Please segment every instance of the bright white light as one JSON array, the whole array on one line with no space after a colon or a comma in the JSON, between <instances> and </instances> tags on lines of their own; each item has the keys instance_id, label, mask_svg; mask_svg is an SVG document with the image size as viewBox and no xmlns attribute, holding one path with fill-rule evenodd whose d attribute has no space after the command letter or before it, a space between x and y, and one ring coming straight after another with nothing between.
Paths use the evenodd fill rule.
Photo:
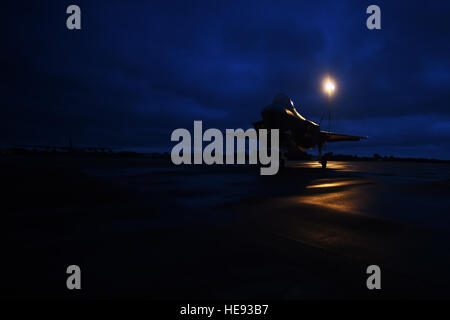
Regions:
<instances>
[{"instance_id":1,"label":"bright white light","mask_svg":"<svg viewBox=\"0 0 450 320\"><path fill-rule=\"evenodd\" d=\"M326 78L324 82L324 83L323 87L325 92L330 96L332 95L335 90L336 87L335 84L331 78Z\"/></svg>"},{"instance_id":2,"label":"bright white light","mask_svg":"<svg viewBox=\"0 0 450 320\"><path fill-rule=\"evenodd\" d=\"M333 83L329 82L328 81L326 85L326 89L329 93L330 92L334 91L335 87L335 85Z\"/></svg>"}]
</instances>

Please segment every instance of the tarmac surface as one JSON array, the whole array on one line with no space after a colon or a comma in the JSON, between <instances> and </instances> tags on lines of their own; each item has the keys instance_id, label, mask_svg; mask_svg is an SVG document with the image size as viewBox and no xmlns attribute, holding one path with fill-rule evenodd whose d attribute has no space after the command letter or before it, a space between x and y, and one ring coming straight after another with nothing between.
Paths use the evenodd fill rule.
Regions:
<instances>
[{"instance_id":1,"label":"tarmac surface","mask_svg":"<svg viewBox=\"0 0 450 320\"><path fill-rule=\"evenodd\" d=\"M173 166L165 161L143 158L73 158L60 156L10 157L0 158L0 177L3 191L1 232L4 236L2 296L10 298L124 298L179 299L318 299L449 298L450 286L449 216L450 198L450 165L430 163L374 162L329 162L329 169L323 170L316 162L290 162L289 167L275 176L260 176L256 166ZM82 291L69 291L66 287L66 267L72 264L79 265L82 271ZM366 286L366 267L374 264L380 266L382 290L368 290Z\"/></svg>"}]
</instances>

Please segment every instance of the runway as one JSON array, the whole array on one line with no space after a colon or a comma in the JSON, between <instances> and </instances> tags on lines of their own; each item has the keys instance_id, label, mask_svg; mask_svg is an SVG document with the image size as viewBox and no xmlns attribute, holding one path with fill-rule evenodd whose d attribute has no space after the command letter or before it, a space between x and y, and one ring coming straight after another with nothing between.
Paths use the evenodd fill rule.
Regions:
<instances>
[{"instance_id":1,"label":"runway","mask_svg":"<svg viewBox=\"0 0 450 320\"><path fill-rule=\"evenodd\" d=\"M8 280L4 284L15 296L70 297L64 289L64 266L78 262L86 278L86 288L82 294L88 297L143 297L155 299L180 299L184 298L225 299L415 298L448 297L450 283L447 270L450 265L448 242L450 196L450 166L443 164L386 162L329 162L329 168L323 171L316 162L290 162L288 168L275 176L259 176L259 168L250 166L174 166L162 161L142 158L130 159L71 159L59 158L35 159L31 167L28 159L3 158L2 182L10 187L4 202L5 209L3 230L9 240L6 250L13 258L7 264ZM372 264L380 265L382 272L382 290L374 292L366 289L366 267ZM35 269L42 277L28 276L26 271L32 261L39 261Z\"/></svg>"}]
</instances>

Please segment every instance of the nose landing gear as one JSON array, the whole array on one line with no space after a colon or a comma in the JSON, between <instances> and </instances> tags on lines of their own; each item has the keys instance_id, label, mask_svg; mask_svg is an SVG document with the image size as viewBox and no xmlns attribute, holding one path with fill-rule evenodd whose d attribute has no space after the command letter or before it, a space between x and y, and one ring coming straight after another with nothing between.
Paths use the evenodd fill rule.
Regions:
<instances>
[{"instance_id":1,"label":"nose landing gear","mask_svg":"<svg viewBox=\"0 0 450 320\"><path fill-rule=\"evenodd\" d=\"M280 155L280 166L279 166L282 170L287 168L287 158L285 152L281 152Z\"/></svg>"}]
</instances>

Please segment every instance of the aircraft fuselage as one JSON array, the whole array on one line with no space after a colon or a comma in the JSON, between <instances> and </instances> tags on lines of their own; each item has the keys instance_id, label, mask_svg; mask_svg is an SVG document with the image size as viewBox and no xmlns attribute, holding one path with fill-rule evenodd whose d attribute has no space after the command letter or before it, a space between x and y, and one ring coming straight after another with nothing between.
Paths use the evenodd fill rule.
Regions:
<instances>
[{"instance_id":1,"label":"aircraft fuselage","mask_svg":"<svg viewBox=\"0 0 450 320\"><path fill-rule=\"evenodd\" d=\"M311 149L320 143L320 126L309 120L299 118L288 113L290 110L270 110L264 109L262 112L262 116L265 127L269 129L272 128L276 128L280 130L280 144L289 149L296 146L302 149Z\"/></svg>"}]
</instances>

